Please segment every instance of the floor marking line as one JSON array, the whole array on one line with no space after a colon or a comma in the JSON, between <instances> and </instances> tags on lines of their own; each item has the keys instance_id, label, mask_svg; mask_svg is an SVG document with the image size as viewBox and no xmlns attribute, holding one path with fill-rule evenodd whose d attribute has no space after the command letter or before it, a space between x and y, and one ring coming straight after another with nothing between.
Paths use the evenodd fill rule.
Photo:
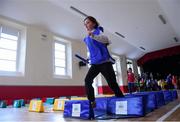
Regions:
<instances>
[{"instance_id":1,"label":"floor marking line","mask_svg":"<svg viewBox=\"0 0 180 122\"><path fill-rule=\"evenodd\" d=\"M157 120L156 121L156 122L163 121L167 118L180 107L180 104L179 104L176 106L167 113L161 117Z\"/></svg>"}]
</instances>

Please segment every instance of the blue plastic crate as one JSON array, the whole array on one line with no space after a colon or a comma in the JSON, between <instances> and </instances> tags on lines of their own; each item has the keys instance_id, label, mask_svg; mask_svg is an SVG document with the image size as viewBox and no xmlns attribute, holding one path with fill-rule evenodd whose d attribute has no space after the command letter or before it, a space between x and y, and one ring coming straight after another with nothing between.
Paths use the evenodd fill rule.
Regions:
<instances>
[{"instance_id":1,"label":"blue plastic crate","mask_svg":"<svg viewBox=\"0 0 180 122\"><path fill-rule=\"evenodd\" d=\"M25 100L24 99L20 99L20 102L21 106L25 106Z\"/></svg>"},{"instance_id":2,"label":"blue plastic crate","mask_svg":"<svg viewBox=\"0 0 180 122\"><path fill-rule=\"evenodd\" d=\"M6 101L2 100L0 100L0 108L6 108L7 106L7 105Z\"/></svg>"},{"instance_id":3,"label":"blue plastic crate","mask_svg":"<svg viewBox=\"0 0 180 122\"><path fill-rule=\"evenodd\" d=\"M21 108L21 101L19 100L14 100L13 105L14 108Z\"/></svg>"},{"instance_id":4,"label":"blue plastic crate","mask_svg":"<svg viewBox=\"0 0 180 122\"><path fill-rule=\"evenodd\" d=\"M46 98L46 103L50 104L54 104L55 98L53 97L51 98Z\"/></svg>"}]
</instances>

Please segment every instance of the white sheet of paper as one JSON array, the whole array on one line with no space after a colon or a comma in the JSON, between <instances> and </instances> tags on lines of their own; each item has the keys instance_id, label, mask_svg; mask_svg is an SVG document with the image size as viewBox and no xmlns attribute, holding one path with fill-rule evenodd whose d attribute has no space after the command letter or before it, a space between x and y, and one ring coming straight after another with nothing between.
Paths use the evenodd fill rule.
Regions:
<instances>
[{"instance_id":1,"label":"white sheet of paper","mask_svg":"<svg viewBox=\"0 0 180 122\"><path fill-rule=\"evenodd\" d=\"M127 115L127 101L116 101L116 107L115 114Z\"/></svg>"},{"instance_id":2,"label":"white sheet of paper","mask_svg":"<svg viewBox=\"0 0 180 122\"><path fill-rule=\"evenodd\" d=\"M35 111L37 107L37 102L35 100L32 104L32 110Z\"/></svg>"},{"instance_id":3,"label":"white sheet of paper","mask_svg":"<svg viewBox=\"0 0 180 122\"><path fill-rule=\"evenodd\" d=\"M81 104L72 104L72 117L80 117L81 109Z\"/></svg>"},{"instance_id":4,"label":"white sheet of paper","mask_svg":"<svg viewBox=\"0 0 180 122\"><path fill-rule=\"evenodd\" d=\"M58 100L58 104L57 108L60 109L62 108L63 101L62 100Z\"/></svg>"}]
</instances>

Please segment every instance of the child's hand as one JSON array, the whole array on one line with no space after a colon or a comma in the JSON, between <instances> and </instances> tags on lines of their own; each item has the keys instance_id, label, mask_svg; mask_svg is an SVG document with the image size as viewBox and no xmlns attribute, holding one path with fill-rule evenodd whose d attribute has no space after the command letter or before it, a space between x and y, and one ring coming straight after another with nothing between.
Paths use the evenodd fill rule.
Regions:
<instances>
[{"instance_id":1,"label":"child's hand","mask_svg":"<svg viewBox=\"0 0 180 122\"><path fill-rule=\"evenodd\" d=\"M94 34L90 31L88 31L88 35L91 36Z\"/></svg>"},{"instance_id":2,"label":"child's hand","mask_svg":"<svg viewBox=\"0 0 180 122\"><path fill-rule=\"evenodd\" d=\"M88 59L86 59L86 63L89 63L90 60Z\"/></svg>"}]
</instances>

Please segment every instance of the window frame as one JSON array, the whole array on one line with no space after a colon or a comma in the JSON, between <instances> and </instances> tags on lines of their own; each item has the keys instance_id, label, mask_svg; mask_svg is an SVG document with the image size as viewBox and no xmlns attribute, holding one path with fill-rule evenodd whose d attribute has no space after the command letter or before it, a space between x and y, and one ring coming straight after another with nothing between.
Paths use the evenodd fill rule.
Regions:
<instances>
[{"instance_id":1,"label":"window frame","mask_svg":"<svg viewBox=\"0 0 180 122\"><path fill-rule=\"evenodd\" d=\"M67 56L71 56L72 55L67 52L70 51L71 51L71 45L70 41L68 41L62 38L55 36L53 39L53 75L55 78L66 79L71 79L72 77L72 63L69 64L71 65L68 65L68 62L71 62L70 60L73 60ZM55 58L56 60L55 55L55 45L56 43L61 44L65 46L65 75L56 74L55 67L56 69L55 62Z\"/></svg>"},{"instance_id":2,"label":"window frame","mask_svg":"<svg viewBox=\"0 0 180 122\"><path fill-rule=\"evenodd\" d=\"M0 24L0 37L1 39L1 35L3 26L10 28L15 29L18 31L18 37L17 35L18 39L17 40L9 39L9 40L18 42L17 43L17 48L15 52L16 52L16 58L15 62L16 68L15 66L15 71L8 71L0 70L0 76L5 76L3 75L7 76L5 75L9 76L13 76L19 74L20 74L19 68L20 66L20 55L21 41L21 30L18 28L11 26L3 24ZM9 38L4 38L7 39Z\"/></svg>"}]
</instances>

